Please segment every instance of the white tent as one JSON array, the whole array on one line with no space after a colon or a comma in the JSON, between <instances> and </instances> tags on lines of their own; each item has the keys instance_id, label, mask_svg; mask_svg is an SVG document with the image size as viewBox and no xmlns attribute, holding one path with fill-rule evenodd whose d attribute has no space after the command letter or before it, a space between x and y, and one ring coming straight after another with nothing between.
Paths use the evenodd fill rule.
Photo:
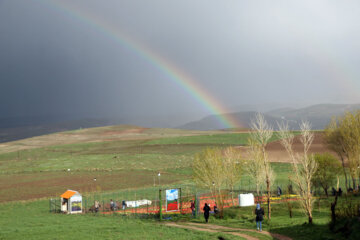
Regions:
<instances>
[{"instance_id":1,"label":"white tent","mask_svg":"<svg viewBox=\"0 0 360 240\"><path fill-rule=\"evenodd\" d=\"M240 194L239 197L239 206L253 206L255 203L254 199L254 195L251 193L247 194Z\"/></svg>"}]
</instances>

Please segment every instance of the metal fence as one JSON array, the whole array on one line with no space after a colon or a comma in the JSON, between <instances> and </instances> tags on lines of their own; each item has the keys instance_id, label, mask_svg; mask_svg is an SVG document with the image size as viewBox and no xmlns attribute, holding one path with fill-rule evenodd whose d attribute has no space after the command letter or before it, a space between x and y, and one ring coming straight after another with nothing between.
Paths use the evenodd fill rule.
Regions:
<instances>
[{"instance_id":1,"label":"metal fence","mask_svg":"<svg viewBox=\"0 0 360 240\"><path fill-rule=\"evenodd\" d=\"M49 201L49 212L54 213L60 213L61 211L61 199L59 198L51 198Z\"/></svg>"},{"instance_id":2,"label":"metal fence","mask_svg":"<svg viewBox=\"0 0 360 240\"><path fill-rule=\"evenodd\" d=\"M187 192L187 195L182 195L180 190L179 204L180 208L176 211L166 212L166 208L165 191L159 191L159 189L151 193L145 194L140 194L136 192L132 193L96 193L83 196L83 213L104 214L120 214L131 217L158 217L162 214L187 214L191 213L191 201L194 201L197 209L197 214L203 213L203 208L206 202L213 210L213 207L216 203L216 196L208 192L198 191L193 194ZM256 191L242 190L238 189L233 191L227 190L222 190L221 195L224 204L224 208L228 208L234 206L239 206L239 201L238 197L240 193L254 193L256 203L261 202L266 202L267 200L264 195L257 195ZM53 198L49 200L49 211L53 213L59 213L61 206L60 198ZM275 202L289 200L289 197L278 197L275 191L270 201ZM135 204L123 206L123 201L131 202L132 200ZM100 205L98 209L95 208L95 201L99 202ZM110 204L111 199L115 204L115 208L112 208ZM143 200L143 204L136 204L136 200L138 203ZM150 199L148 198L150 195L155 197ZM297 198L291 197L294 201Z\"/></svg>"}]
</instances>

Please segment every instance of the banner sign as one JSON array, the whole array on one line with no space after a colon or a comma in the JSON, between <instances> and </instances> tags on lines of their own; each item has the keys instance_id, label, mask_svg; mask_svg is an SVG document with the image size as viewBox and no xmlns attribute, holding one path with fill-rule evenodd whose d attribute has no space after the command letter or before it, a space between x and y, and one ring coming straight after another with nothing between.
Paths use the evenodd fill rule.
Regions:
<instances>
[{"instance_id":1,"label":"banner sign","mask_svg":"<svg viewBox=\"0 0 360 240\"><path fill-rule=\"evenodd\" d=\"M179 209L179 189L168 189L170 190L166 190L166 210L167 212L172 211L178 211Z\"/></svg>"}]
</instances>

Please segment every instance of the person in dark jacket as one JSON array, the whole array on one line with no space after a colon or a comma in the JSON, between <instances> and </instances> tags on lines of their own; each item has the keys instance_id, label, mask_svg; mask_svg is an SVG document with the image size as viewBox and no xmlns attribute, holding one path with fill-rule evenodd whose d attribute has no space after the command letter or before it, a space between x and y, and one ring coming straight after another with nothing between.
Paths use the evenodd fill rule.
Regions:
<instances>
[{"instance_id":1,"label":"person in dark jacket","mask_svg":"<svg viewBox=\"0 0 360 240\"><path fill-rule=\"evenodd\" d=\"M262 224L264 213L263 207L262 209L260 206L260 204L257 204L257 206L255 210L256 220L257 230L262 231Z\"/></svg>"},{"instance_id":2,"label":"person in dark jacket","mask_svg":"<svg viewBox=\"0 0 360 240\"><path fill-rule=\"evenodd\" d=\"M190 203L191 201L191 206L190 206L192 213L193 216L197 215L196 214L196 209L194 201L191 200Z\"/></svg>"},{"instance_id":3,"label":"person in dark jacket","mask_svg":"<svg viewBox=\"0 0 360 240\"><path fill-rule=\"evenodd\" d=\"M214 214L218 214L219 212L218 207L217 209L216 201L213 208L214 210Z\"/></svg>"},{"instance_id":4,"label":"person in dark jacket","mask_svg":"<svg viewBox=\"0 0 360 240\"><path fill-rule=\"evenodd\" d=\"M282 190L279 185L277 188L277 196L281 196L282 194Z\"/></svg>"},{"instance_id":5,"label":"person in dark jacket","mask_svg":"<svg viewBox=\"0 0 360 240\"><path fill-rule=\"evenodd\" d=\"M204 213L204 217L207 224L209 216L210 210L210 208L206 202L205 205L203 209Z\"/></svg>"}]
</instances>

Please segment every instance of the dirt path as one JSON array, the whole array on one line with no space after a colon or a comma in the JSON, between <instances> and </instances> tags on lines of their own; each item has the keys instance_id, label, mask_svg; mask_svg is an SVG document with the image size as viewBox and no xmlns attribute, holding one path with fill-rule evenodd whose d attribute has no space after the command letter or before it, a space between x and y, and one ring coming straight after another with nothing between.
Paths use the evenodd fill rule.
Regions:
<instances>
[{"instance_id":1,"label":"dirt path","mask_svg":"<svg viewBox=\"0 0 360 240\"><path fill-rule=\"evenodd\" d=\"M291 238L280 234L267 232L267 231L258 232L257 230L253 229L249 229L233 228L222 226L210 224L191 223L190 223L191 225L196 226L208 227L213 229L220 230L240 231L254 232L269 236L273 237L280 240L292 240Z\"/></svg>"},{"instance_id":2,"label":"dirt path","mask_svg":"<svg viewBox=\"0 0 360 240\"><path fill-rule=\"evenodd\" d=\"M216 233L222 232L221 231L209 229L207 228L202 228L194 226L188 225L181 225L174 223L166 223L165 225L167 226L180 228L187 229L195 230L200 231ZM234 236L239 236L248 240L257 240L259 239L245 234L234 232L226 232L227 234L236 235Z\"/></svg>"},{"instance_id":3,"label":"dirt path","mask_svg":"<svg viewBox=\"0 0 360 240\"><path fill-rule=\"evenodd\" d=\"M291 238L280 234L267 232L267 231L258 232L257 230L250 229L234 228L216 225L210 224L190 223L186 223L186 225L182 225L175 223L166 223L165 225L173 227L177 227L181 228L190 229L209 232L220 232L227 231L223 233L225 233L242 237L246 239L256 239L258 238L251 236L245 234L247 233L240 233L236 231L249 232L253 232L269 236L275 238L279 240L292 240Z\"/></svg>"}]
</instances>

